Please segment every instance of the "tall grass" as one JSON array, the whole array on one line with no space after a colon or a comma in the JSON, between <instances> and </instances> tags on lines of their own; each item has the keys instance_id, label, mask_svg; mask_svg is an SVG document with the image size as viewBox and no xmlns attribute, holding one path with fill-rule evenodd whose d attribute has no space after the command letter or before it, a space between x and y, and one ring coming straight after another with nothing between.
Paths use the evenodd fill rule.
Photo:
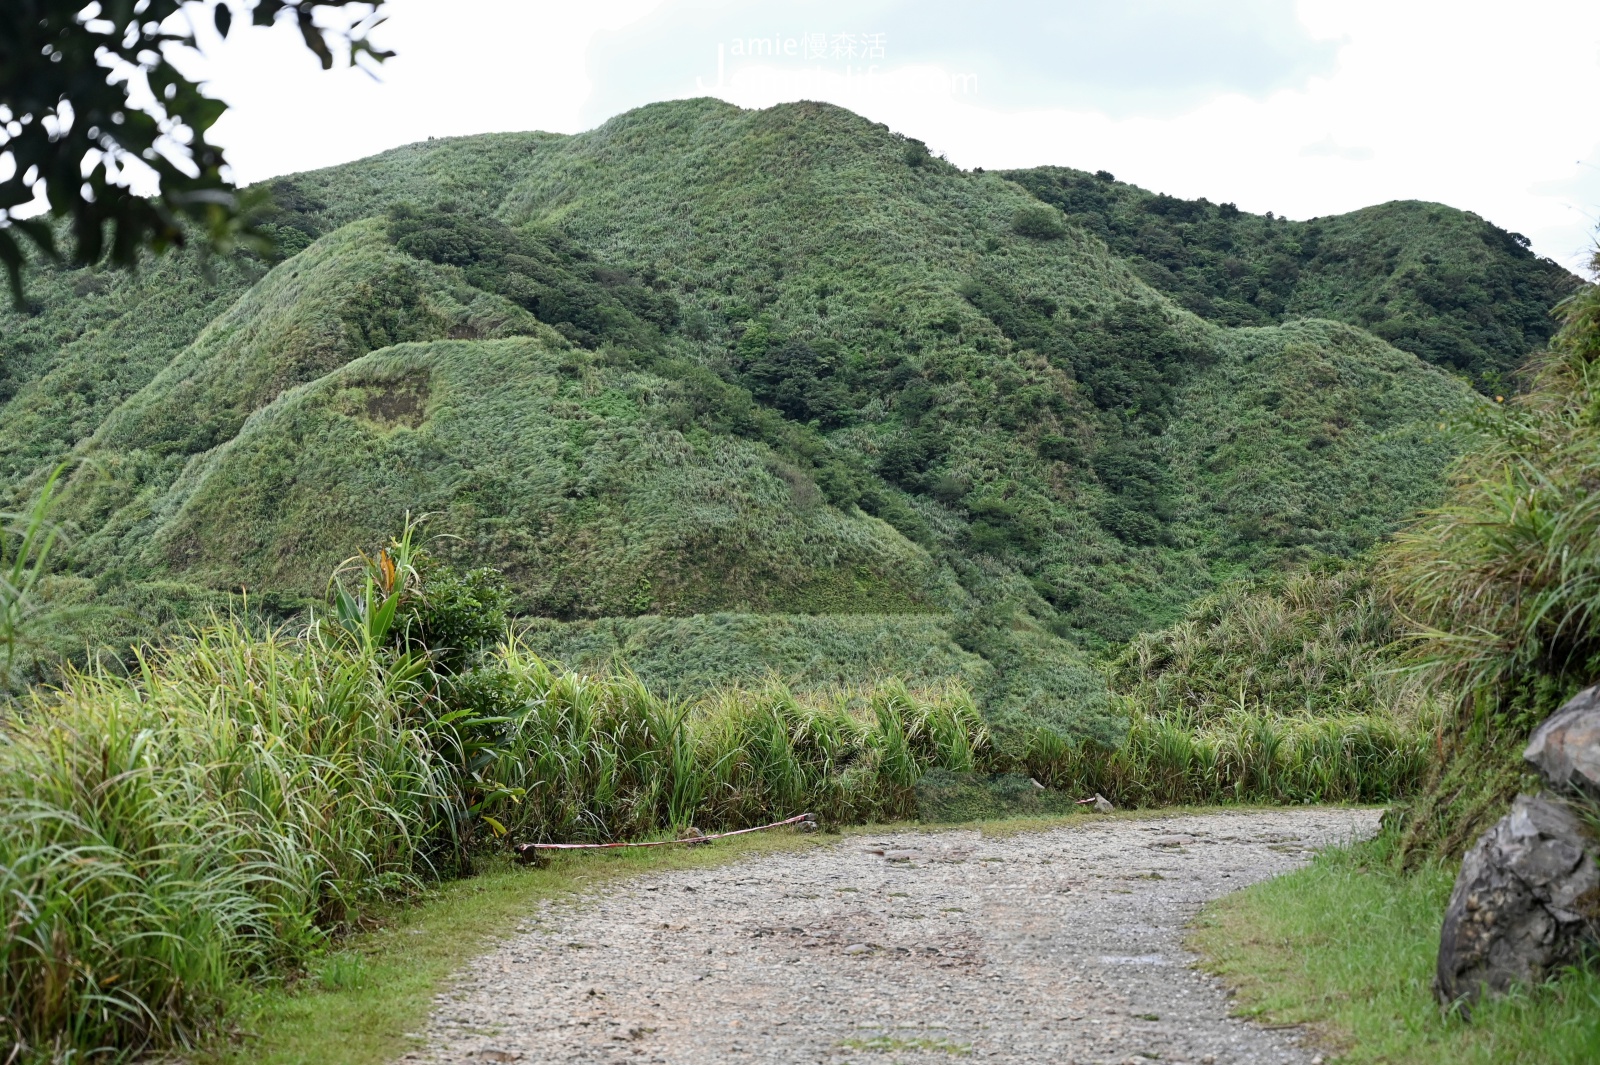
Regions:
<instances>
[{"instance_id":1,"label":"tall grass","mask_svg":"<svg viewBox=\"0 0 1600 1065\"><path fill-rule=\"evenodd\" d=\"M1120 805L1138 807L1178 804L1356 802L1385 802L1413 792L1427 770L1433 737L1424 725L1375 714L1343 713L1324 716L1287 716L1241 706L1208 720L1156 715L1129 704L1130 724L1125 743L1115 747L1076 743L1049 732L1036 733L1022 760L1029 773L1043 783L1087 795L1098 792Z\"/></svg>"},{"instance_id":2,"label":"tall grass","mask_svg":"<svg viewBox=\"0 0 1600 1065\"><path fill-rule=\"evenodd\" d=\"M21 513L0 513L0 696L7 690L18 649L28 644L32 629L46 608L38 592L39 585L48 573L50 556L61 531L51 519L59 482L65 466L58 466L48 476L31 506Z\"/></svg>"},{"instance_id":3,"label":"tall grass","mask_svg":"<svg viewBox=\"0 0 1600 1065\"><path fill-rule=\"evenodd\" d=\"M801 702L778 686L681 705L657 698L632 676L592 677L560 671L511 644L462 677L434 675L417 656L383 649L361 618L377 613L352 602L348 617L292 637L223 621L143 660L132 676L72 672L59 692L38 692L0 723L0 1042L26 1048L25 1060L128 1055L150 1046L191 1043L216 1021L231 983L292 970L377 901L454 871L495 840L609 840L694 824L704 828L741 826L810 809L837 820L911 814L916 780L926 768L970 769L986 740L969 698L955 690L920 695L893 684Z\"/></svg>"},{"instance_id":4,"label":"tall grass","mask_svg":"<svg viewBox=\"0 0 1600 1065\"><path fill-rule=\"evenodd\" d=\"M1399 537L1389 560L1417 626L1422 656L1465 692L1502 694L1529 674L1547 676L1563 684L1591 682L1600 670L1600 492L1600 329L1600 287L1589 286L1559 307L1565 323L1546 354L1532 363L1530 388L1503 408L1487 404L1471 419L1478 443L1454 468L1452 498Z\"/></svg>"},{"instance_id":5,"label":"tall grass","mask_svg":"<svg viewBox=\"0 0 1600 1065\"><path fill-rule=\"evenodd\" d=\"M957 687L914 693L898 682L797 697L781 685L719 691L692 703L661 699L632 675L591 676L561 671L512 641L480 668L458 680L451 700L463 708L452 748L463 756L461 779L472 782L462 807L479 810L485 823L519 840L612 839L668 827L740 827L806 808L833 823L912 815L916 780L929 767L970 771L987 749L987 735L969 694Z\"/></svg>"},{"instance_id":6,"label":"tall grass","mask_svg":"<svg viewBox=\"0 0 1600 1065\"><path fill-rule=\"evenodd\" d=\"M37 695L0 729L0 986L2 1038L54 1058L70 1051L129 1051L154 1042L186 1043L214 1016L232 979L294 964L381 893L403 889L427 873L423 849L446 795L427 738L410 719L415 677L387 670L380 661L314 639L293 641L224 624L144 663L136 678L75 674L58 694Z\"/></svg>"},{"instance_id":7,"label":"tall grass","mask_svg":"<svg viewBox=\"0 0 1600 1065\"><path fill-rule=\"evenodd\" d=\"M1399 536L1384 561L1411 625L1415 652L1429 682L1459 694L1440 734L1437 765L1409 811L1397 855L1409 865L1433 857L1456 858L1500 815L1523 783L1522 747L1531 729L1572 694L1600 678L1600 492L1600 300L1600 287L1588 286L1556 309L1565 323L1547 353L1531 362L1528 390L1503 405L1482 403L1469 420L1476 441L1453 470L1450 498Z\"/></svg>"}]
</instances>

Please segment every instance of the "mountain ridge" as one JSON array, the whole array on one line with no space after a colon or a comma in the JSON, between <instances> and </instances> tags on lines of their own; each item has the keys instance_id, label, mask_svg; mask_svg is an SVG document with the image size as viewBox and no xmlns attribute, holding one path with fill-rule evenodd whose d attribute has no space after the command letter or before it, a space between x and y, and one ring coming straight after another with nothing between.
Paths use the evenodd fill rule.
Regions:
<instances>
[{"instance_id":1,"label":"mountain ridge","mask_svg":"<svg viewBox=\"0 0 1600 1065\"><path fill-rule=\"evenodd\" d=\"M986 661L991 717L1093 732L1109 729L1090 656L1168 620L1227 576L1363 551L1436 493L1453 445L1435 427L1440 413L1473 403L1464 384L1351 324L1310 320L1237 330L1180 308L1095 235L1000 174L963 173L886 128L829 105L797 104L750 112L714 101L681 101L632 111L585 135L511 134L420 143L341 167L272 181L282 261L227 267L231 305L189 335L204 310L176 303L167 359L123 398L79 399L33 338L30 376L0 396L79 415L0 426L0 460L16 493L43 464L28 459L70 451L87 461L68 488L67 512L80 528L71 565L113 604L120 588L176 579L204 589L315 599L329 566L426 509L446 558L504 569L523 613L575 624L638 616L742 615L755 620L706 630L747 641L763 616L940 616L953 645ZM30 337L61 336L59 357L80 363L118 321L78 328L69 293L100 275L61 270L44 277ZM164 273L109 283L156 317Z\"/></svg>"}]
</instances>

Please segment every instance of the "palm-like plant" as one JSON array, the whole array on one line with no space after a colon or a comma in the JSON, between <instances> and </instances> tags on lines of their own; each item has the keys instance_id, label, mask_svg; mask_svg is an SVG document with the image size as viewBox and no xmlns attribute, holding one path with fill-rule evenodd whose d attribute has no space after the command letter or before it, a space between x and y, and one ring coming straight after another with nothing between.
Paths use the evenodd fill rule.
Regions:
<instances>
[{"instance_id":1,"label":"palm-like plant","mask_svg":"<svg viewBox=\"0 0 1600 1065\"><path fill-rule=\"evenodd\" d=\"M333 619L337 628L368 653L384 645L393 631L400 609L417 586L415 534L424 519L414 519L408 514L402 533L374 555L362 552L346 560L331 577L329 591L334 610ZM352 573L357 577L357 589L353 592L345 587L345 578Z\"/></svg>"}]
</instances>

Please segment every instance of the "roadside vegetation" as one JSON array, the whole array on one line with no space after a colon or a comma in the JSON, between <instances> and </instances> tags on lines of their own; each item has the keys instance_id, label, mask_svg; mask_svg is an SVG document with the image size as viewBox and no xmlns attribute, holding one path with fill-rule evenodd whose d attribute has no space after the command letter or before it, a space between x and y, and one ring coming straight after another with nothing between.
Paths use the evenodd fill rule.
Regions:
<instances>
[{"instance_id":1,"label":"roadside vegetation","mask_svg":"<svg viewBox=\"0 0 1600 1065\"><path fill-rule=\"evenodd\" d=\"M1481 407L1466 424L1475 443L1454 469L1449 499L1400 535L1389 559L1403 607L1414 621L1417 656L1434 684L1463 693L1441 735L1436 770L1419 800L1406 814L1401 855L1407 861L1434 855L1456 857L1501 814L1512 795L1524 785L1521 751L1531 730L1567 699L1600 676L1600 601L1596 598L1600 512L1593 490L1600 453L1600 290L1591 287L1561 306L1563 327L1546 352L1528 366L1528 389L1503 407Z\"/></svg>"},{"instance_id":2,"label":"roadside vegetation","mask_svg":"<svg viewBox=\"0 0 1600 1065\"><path fill-rule=\"evenodd\" d=\"M1251 887L1209 906L1190 940L1207 967L1237 989L1236 1012L1265 1024L1306 1025L1317 1044L1348 1065L1431 1065L1440 1061L1470 1065L1582 1065L1600 1059L1600 974L1592 969L1564 973L1556 982L1475 1006L1470 1019L1438 1008L1432 989L1441 917L1455 877L1455 864L1429 860L1408 873L1396 869L1392 839L1324 852L1306 868Z\"/></svg>"},{"instance_id":3,"label":"roadside vegetation","mask_svg":"<svg viewBox=\"0 0 1600 1065\"><path fill-rule=\"evenodd\" d=\"M834 823L911 815L918 776L927 767L969 771L985 738L972 705L959 691L917 695L894 685L803 704L779 689L722 696L694 706L658 700L633 678L562 674L511 645L488 650L460 673L447 668L458 648L422 646L416 636L460 637L462 621L483 624L446 580L437 610L429 611L407 537L362 564L352 590L337 585L332 609L301 633L261 632L229 619L140 657L134 674L68 673L59 691L39 691L9 710L0 744L0 1000L4 1039L47 1061L69 1054L191 1044L216 1023L236 982L291 974L375 909L470 868L501 841L606 840L670 829L739 827L807 809Z\"/></svg>"},{"instance_id":4,"label":"roadside vegetation","mask_svg":"<svg viewBox=\"0 0 1600 1065\"><path fill-rule=\"evenodd\" d=\"M67 670L58 689L37 689L11 706L0 734L0 920L9 931L0 947L5 1034L39 1060L206 1042L246 987L268 987L316 969L344 937L437 885L503 859L516 842L609 840L742 827L809 810L831 825L918 817L918 786L928 774L983 786L1029 773L1075 795L1099 788L1127 804L1384 799L1407 789L1419 767L1420 742L1400 725L1347 716L1293 722L1266 709L1197 722L1136 719L1124 744L1106 748L1040 728L1012 747L994 741L968 693L955 685L915 691L896 681L795 695L775 681L759 689L719 689L682 702L659 697L632 674L578 674L555 667L506 636L506 591L492 571L460 572L416 549L413 526L381 552L355 559L334 576L328 605L295 632L222 617L186 637L140 652L131 672Z\"/></svg>"},{"instance_id":5,"label":"roadside vegetation","mask_svg":"<svg viewBox=\"0 0 1600 1065\"><path fill-rule=\"evenodd\" d=\"M1407 636L1414 677L1440 701L1431 757L1416 796L1392 808L1377 841L1325 854L1309 868L1215 904L1197 940L1216 969L1241 987L1245 1008L1275 1021L1311 1023L1353 1061L1588 1062L1600 1055L1600 977L1592 966L1473 1008L1470 1022L1453 1012L1441 1015L1431 993L1440 924L1461 855L1507 808L1516 792L1540 790L1520 758L1531 729L1600 673L1600 620L1594 588L1597 511L1593 495L1600 438L1594 413L1600 402L1600 290L1589 288L1561 306L1563 328L1531 366L1526 390L1507 404L1475 408L1465 427L1474 442L1454 469L1449 499L1401 534L1384 554L1377 573L1392 588Z\"/></svg>"}]
</instances>

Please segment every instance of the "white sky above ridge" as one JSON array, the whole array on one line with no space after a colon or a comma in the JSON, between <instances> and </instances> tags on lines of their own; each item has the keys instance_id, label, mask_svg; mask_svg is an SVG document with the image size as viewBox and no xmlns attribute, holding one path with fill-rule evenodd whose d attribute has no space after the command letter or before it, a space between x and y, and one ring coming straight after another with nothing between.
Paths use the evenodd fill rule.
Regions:
<instances>
[{"instance_id":1,"label":"white sky above ridge","mask_svg":"<svg viewBox=\"0 0 1600 1065\"><path fill-rule=\"evenodd\" d=\"M239 33L186 66L232 106L211 137L227 149L240 182L332 165L428 137L511 130L582 131L621 111L656 100L712 94L747 108L802 98L829 100L926 142L959 166L997 168L1052 164L1107 171L1146 188L1305 219L1404 197L1445 202L1531 237L1536 251L1575 267L1588 259L1600 210L1600 125L1590 120L1590 97L1600 78L1600 4L1586 0L1119 0L959 3L949 0L594 0L581 4L525 0L393 0L377 42L400 53L381 68L381 83L353 70L321 71L290 28Z\"/></svg>"}]
</instances>

